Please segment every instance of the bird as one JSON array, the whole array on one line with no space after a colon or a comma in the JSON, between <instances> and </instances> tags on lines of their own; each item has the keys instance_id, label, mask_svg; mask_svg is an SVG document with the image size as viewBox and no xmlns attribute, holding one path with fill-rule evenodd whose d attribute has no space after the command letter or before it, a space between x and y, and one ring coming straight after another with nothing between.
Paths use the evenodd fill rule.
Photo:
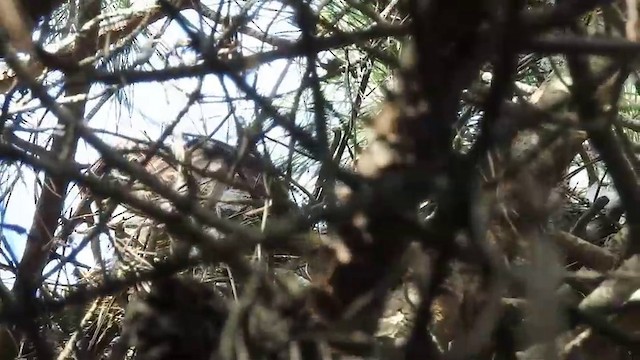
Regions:
<instances>
[{"instance_id":1,"label":"bird","mask_svg":"<svg viewBox=\"0 0 640 360\"><path fill-rule=\"evenodd\" d=\"M253 151L239 159L237 149L230 144L203 135L189 134L179 134L170 146L160 145L155 153L150 156L146 153L155 146L147 144L137 144L127 141L114 145L115 150L121 153L129 161L139 163L148 172L180 194L192 196L202 206L220 215L224 212L228 213L237 213L252 207L257 203L263 204L268 195L263 174L269 171L267 163L257 152ZM168 235L163 224L149 218L140 210L128 204L119 204L120 211L116 211L108 224L118 241L136 250L136 256L127 255L127 263L147 267L147 263L177 253L177 256L186 256L191 251L191 247L181 239L175 239ZM152 189L118 170L111 168L101 157L87 170L97 176L116 181L129 188L134 196L170 211L174 211L172 203ZM97 215L104 201L95 195L87 188L81 188L81 200L93 204L94 217L89 219L90 225L97 224ZM80 206L79 212L74 217L88 216L89 206ZM221 200L228 201L236 204L226 204ZM94 254L94 258L99 258L100 254Z\"/></svg>"}]
</instances>

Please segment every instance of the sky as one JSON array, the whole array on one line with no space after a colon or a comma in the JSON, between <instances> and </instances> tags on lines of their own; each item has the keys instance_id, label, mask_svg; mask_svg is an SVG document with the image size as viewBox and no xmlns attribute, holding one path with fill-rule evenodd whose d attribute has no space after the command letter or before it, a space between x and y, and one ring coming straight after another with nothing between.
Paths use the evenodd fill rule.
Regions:
<instances>
[{"instance_id":1,"label":"sky","mask_svg":"<svg viewBox=\"0 0 640 360\"><path fill-rule=\"evenodd\" d=\"M167 82L162 86L158 83L141 83L133 86L129 101L133 106L130 112L121 105L117 105L113 98L101 108L89 122L91 127L139 138L157 138L165 126L174 120L187 103L189 94L194 90L197 83L197 79L181 79ZM176 129L175 135L182 132L205 134L216 128L229 112L224 96L225 92L217 76L211 75L204 78L202 90L204 98L202 102L191 107ZM4 223L14 225L29 230L35 209L35 174L26 167L22 167L21 181L17 183L6 205ZM277 60L259 68L247 77L249 84L257 77L256 88L261 95L268 96L287 66L287 60ZM292 64L286 73L277 91L278 94L292 92L300 87L300 64ZM175 20L160 39L164 48L172 48L187 37ZM43 117L44 110L36 110L33 116L26 117L33 128L53 127L57 120L49 114ZM26 235L4 230L4 234L11 245L13 251L19 259L23 251ZM76 157L79 163L89 164L97 160L97 152L81 141ZM292 33L293 27L281 20L271 25L270 33L281 33L277 36L295 38L296 34ZM234 144L236 140L234 130L230 127L224 126L213 137ZM235 109L237 114L248 120L254 117L254 110L246 100ZM243 46L250 49L243 54L250 54L252 49L258 50L261 43L253 38L240 35ZM169 59L169 66L177 66L182 62L192 62L196 59L193 53L180 54L181 60L174 56ZM263 16L255 18L253 26L262 29L267 28L273 16ZM66 205L68 214L70 206L78 200L76 187L71 187ZM88 248L78 255L78 261L90 265L93 259ZM150 60L149 64L157 69L166 66L156 54ZM199 24L197 14L191 10L182 12L193 24ZM286 143L283 130L275 128L269 135ZM284 147L272 145L269 149L273 156L283 156ZM241 96L229 80L224 82L231 96ZM302 181L311 186L314 171L310 169ZM163 20L149 27L154 34L162 25ZM101 94L102 88L93 86L90 96ZM88 102L87 109L92 109L99 100L95 99ZM272 10L265 8L262 13L275 14L275 6ZM3 275L5 281L12 282L6 271ZM24 139L30 139L27 133L17 134ZM42 146L46 140L44 135L38 141ZM18 107L12 107L9 112L13 111Z\"/></svg>"},{"instance_id":2,"label":"sky","mask_svg":"<svg viewBox=\"0 0 640 360\"><path fill-rule=\"evenodd\" d=\"M181 79L164 83L141 83L129 88L133 108L129 111L121 105L117 105L113 98L99 110L89 123L94 128L140 138L149 137L156 138L167 124L171 123L187 102L189 93L195 88L197 81L193 79ZM200 103L190 108L184 120L179 123L176 133L184 132L206 134L218 126L229 110L224 98L224 91L217 76L211 75L205 78L202 91L204 98ZM7 204L3 222L26 229L30 228L35 208L36 176L24 166L21 175ZM282 73L286 73L277 93L291 93L300 87L301 65L295 62L287 69L287 60L277 60L263 66L249 75L247 81L252 82L255 75L258 92L268 97ZM293 39L297 36L292 26L281 20L269 25L280 4L274 3L273 9L265 8L255 20L254 28L264 29L271 25L269 33ZM179 25L174 22L161 38L163 48L170 49L187 37ZM44 115L44 110L37 110L28 118L33 128L53 127L57 121L52 115ZM4 234L7 238L18 260L23 252L26 235L4 230ZM97 152L81 141L75 161L89 165L97 159ZM236 112L246 120L254 119L254 110L250 102L238 102ZM233 128L224 127L213 137L234 144L236 140ZM191 53L182 53L179 59L175 56L169 58L169 66L176 66L183 62L194 62L195 56ZM301 183L309 188L314 185L315 168L311 167L302 177ZM247 36L241 36L243 47L257 50L261 43ZM94 260L87 248L79 254L78 261L91 265ZM72 187L66 205L66 214L77 199L77 189ZM269 149L275 157L286 155L286 148L274 145ZM269 135L286 143L285 134L280 128L275 128ZM573 186L586 187L586 176L579 175L572 180ZM185 10L184 15L194 24L199 24L197 13ZM166 67L157 55L150 59L151 66L158 68ZM229 81L224 81L232 97L241 95ZM91 96L97 97L103 90L100 86L93 86ZM7 272L0 272L0 276L9 284L12 280ZM150 26L154 34L162 25L162 21ZM87 109L92 109L99 100L88 101ZM38 142L44 144L45 136L41 136ZM28 133L21 133L21 137L28 139ZM9 109L13 111L25 104ZM246 50L245 55L251 54L251 50ZM215 9L217 4L209 4ZM49 268L57 264L51 263ZM42 119L41 124L35 124Z\"/></svg>"}]
</instances>

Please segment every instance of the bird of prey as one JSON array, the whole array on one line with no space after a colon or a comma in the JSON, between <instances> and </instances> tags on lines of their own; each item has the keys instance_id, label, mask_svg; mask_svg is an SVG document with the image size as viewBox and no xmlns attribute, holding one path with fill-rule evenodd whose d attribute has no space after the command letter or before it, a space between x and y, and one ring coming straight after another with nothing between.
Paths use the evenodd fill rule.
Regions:
<instances>
[{"instance_id":1,"label":"bird of prey","mask_svg":"<svg viewBox=\"0 0 640 360\"><path fill-rule=\"evenodd\" d=\"M189 197L202 206L221 216L263 205L268 193L265 183L265 174L273 173L277 170L255 151L240 155L235 147L223 142L199 135L184 135L170 148L164 146L121 144L115 149L129 161L138 163L147 172L178 193ZM164 224L150 218L140 210L128 204L119 204L106 224L114 233L116 251L127 259L127 263L145 267L155 258L175 254L185 257L192 250L189 242L182 239L172 239L165 230ZM88 171L108 181L113 181L139 199L155 205L167 211L177 211L169 200L131 175L113 167L103 159L99 159ZM88 218L89 225L97 225L102 212L107 211L109 200L96 197L89 189L83 189L81 193L83 203L78 211L85 215L94 214ZM92 242L92 249L96 262L103 262L98 239ZM153 154L148 153L157 148Z\"/></svg>"}]
</instances>

